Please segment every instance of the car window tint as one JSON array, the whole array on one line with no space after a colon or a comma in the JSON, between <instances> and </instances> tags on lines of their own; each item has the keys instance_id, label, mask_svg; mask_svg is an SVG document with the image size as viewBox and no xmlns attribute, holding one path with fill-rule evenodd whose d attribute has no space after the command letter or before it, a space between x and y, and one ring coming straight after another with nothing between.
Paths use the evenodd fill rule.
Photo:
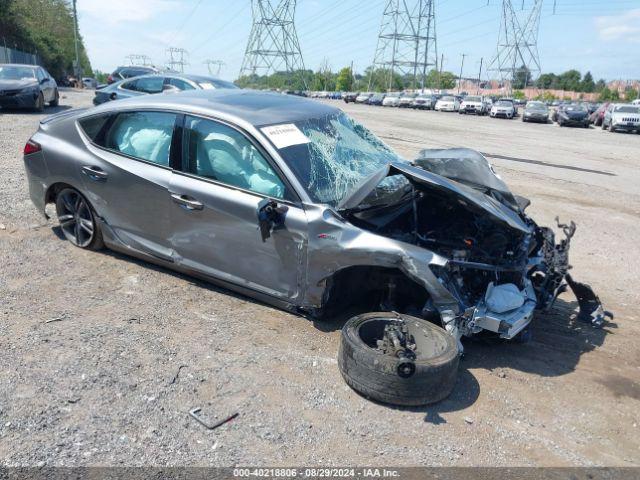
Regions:
<instances>
[{"instance_id":1,"label":"car window tint","mask_svg":"<svg viewBox=\"0 0 640 480\"><path fill-rule=\"evenodd\" d=\"M44 73L41 68L38 68L36 71L36 73L38 81L42 82L46 77L45 77Z\"/></svg>"},{"instance_id":2,"label":"car window tint","mask_svg":"<svg viewBox=\"0 0 640 480\"><path fill-rule=\"evenodd\" d=\"M192 85L185 81L181 79L175 78L169 78L168 81L169 85L172 85L183 91L188 90L192 90L196 89Z\"/></svg>"},{"instance_id":3,"label":"car window tint","mask_svg":"<svg viewBox=\"0 0 640 480\"><path fill-rule=\"evenodd\" d=\"M159 76L152 77L148 77L142 78L137 79L136 84L136 90L142 92L151 94L160 93L163 91L164 78Z\"/></svg>"},{"instance_id":4,"label":"car window tint","mask_svg":"<svg viewBox=\"0 0 640 480\"><path fill-rule=\"evenodd\" d=\"M123 82L120 87L120 88L128 90L135 91L137 90L136 84L137 82L137 80L130 80L132 81Z\"/></svg>"},{"instance_id":5,"label":"car window tint","mask_svg":"<svg viewBox=\"0 0 640 480\"><path fill-rule=\"evenodd\" d=\"M106 136L105 147L131 156L165 166L169 166L169 157L172 134L176 118L175 114L160 112L127 112L118 115Z\"/></svg>"},{"instance_id":6,"label":"car window tint","mask_svg":"<svg viewBox=\"0 0 640 480\"><path fill-rule=\"evenodd\" d=\"M245 136L233 129L217 122L193 117L187 117L184 133L185 137L183 143L185 164L184 169L188 172L271 197L280 198L285 198L285 185L271 167L267 161Z\"/></svg>"},{"instance_id":7,"label":"car window tint","mask_svg":"<svg viewBox=\"0 0 640 480\"><path fill-rule=\"evenodd\" d=\"M88 137L93 141L97 141L100 132L107 121L110 115L100 115L82 119L78 122L81 128Z\"/></svg>"}]
</instances>

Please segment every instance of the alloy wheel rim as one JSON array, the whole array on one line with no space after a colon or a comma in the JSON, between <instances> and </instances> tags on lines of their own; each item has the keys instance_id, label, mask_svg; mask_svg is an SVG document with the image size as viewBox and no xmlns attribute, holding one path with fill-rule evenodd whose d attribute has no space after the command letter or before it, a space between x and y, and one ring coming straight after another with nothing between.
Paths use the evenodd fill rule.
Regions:
<instances>
[{"instance_id":1,"label":"alloy wheel rim","mask_svg":"<svg viewBox=\"0 0 640 480\"><path fill-rule=\"evenodd\" d=\"M92 213L85 200L78 194L74 192L68 191L62 193L59 204L58 219L61 228L66 238L76 246L83 247L89 245L93 238L94 234L94 225Z\"/></svg>"}]
</instances>

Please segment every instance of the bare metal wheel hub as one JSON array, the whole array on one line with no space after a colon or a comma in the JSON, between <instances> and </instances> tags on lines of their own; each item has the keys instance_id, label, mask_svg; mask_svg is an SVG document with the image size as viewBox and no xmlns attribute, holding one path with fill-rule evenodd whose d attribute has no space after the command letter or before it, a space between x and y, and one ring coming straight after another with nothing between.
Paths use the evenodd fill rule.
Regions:
<instances>
[{"instance_id":1,"label":"bare metal wheel hub","mask_svg":"<svg viewBox=\"0 0 640 480\"><path fill-rule=\"evenodd\" d=\"M56 199L56 208L59 223L63 233L68 240L78 247L86 247L91 243L94 237L95 225L93 215L89 206L84 198L76 191L72 189L64 189L58 195Z\"/></svg>"}]
</instances>

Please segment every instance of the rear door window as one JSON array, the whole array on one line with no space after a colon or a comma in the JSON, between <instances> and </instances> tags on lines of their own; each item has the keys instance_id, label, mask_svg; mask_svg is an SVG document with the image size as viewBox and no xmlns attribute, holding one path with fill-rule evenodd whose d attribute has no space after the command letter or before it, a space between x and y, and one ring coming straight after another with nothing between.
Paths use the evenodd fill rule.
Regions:
<instances>
[{"instance_id":1,"label":"rear door window","mask_svg":"<svg viewBox=\"0 0 640 480\"><path fill-rule=\"evenodd\" d=\"M99 137L100 133L110 117L110 115L98 115L79 120L79 124L84 133L94 142L100 144Z\"/></svg>"},{"instance_id":2,"label":"rear door window","mask_svg":"<svg viewBox=\"0 0 640 480\"><path fill-rule=\"evenodd\" d=\"M176 114L163 112L144 112L128 112L118 114L105 136L104 147L129 156L163 166L168 167L170 162L170 149L174 126L176 121Z\"/></svg>"}]
</instances>

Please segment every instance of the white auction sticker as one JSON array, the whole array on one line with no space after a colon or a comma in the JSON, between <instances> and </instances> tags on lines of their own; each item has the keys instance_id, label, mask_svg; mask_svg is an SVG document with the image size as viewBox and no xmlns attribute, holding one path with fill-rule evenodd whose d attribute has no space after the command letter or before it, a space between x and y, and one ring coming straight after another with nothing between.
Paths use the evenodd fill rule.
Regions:
<instances>
[{"instance_id":1,"label":"white auction sticker","mask_svg":"<svg viewBox=\"0 0 640 480\"><path fill-rule=\"evenodd\" d=\"M278 149L282 149L294 145L306 144L311 141L298 128L295 124L283 124L281 125L275 125L261 128L261 130L274 144Z\"/></svg>"}]
</instances>

